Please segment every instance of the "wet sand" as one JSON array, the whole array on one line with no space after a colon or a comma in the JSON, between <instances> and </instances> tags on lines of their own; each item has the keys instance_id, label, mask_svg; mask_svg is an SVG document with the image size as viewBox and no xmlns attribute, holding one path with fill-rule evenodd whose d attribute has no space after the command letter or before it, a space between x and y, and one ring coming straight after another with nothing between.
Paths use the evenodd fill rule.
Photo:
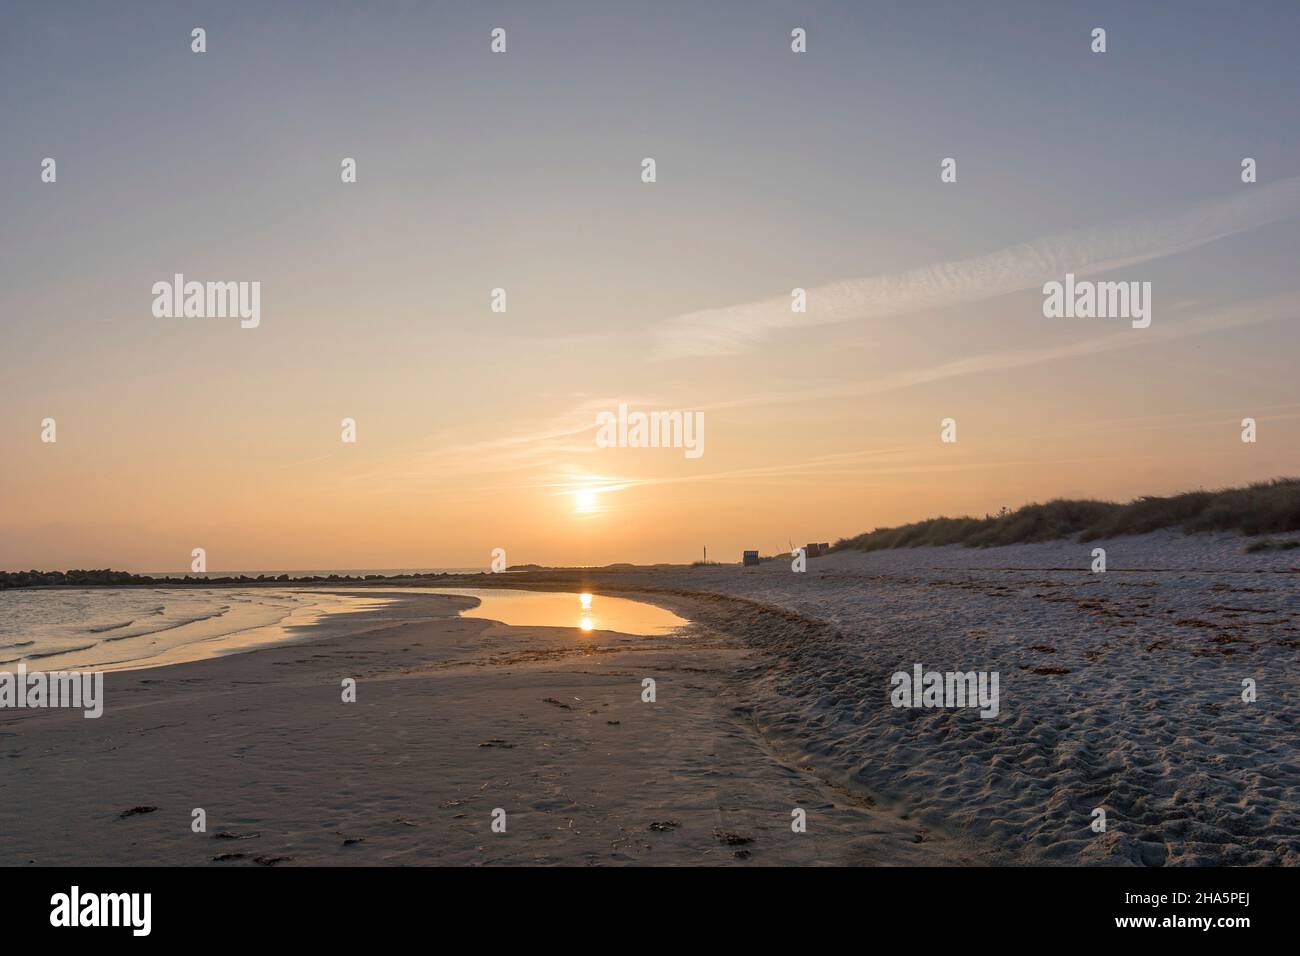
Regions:
<instances>
[{"instance_id":1,"label":"wet sand","mask_svg":"<svg viewBox=\"0 0 1300 956\"><path fill-rule=\"evenodd\" d=\"M0 857L10 864L345 865L398 864L905 864L973 862L975 850L818 776L814 766L775 750L754 728L753 707L736 675L754 663L743 641L695 625L676 635L648 638L567 628L521 628L454 616L471 600L384 591L400 600L368 612L326 619L311 640L211 660L106 675L106 714L96 721L68 711L0 711L4 774L0 779ZM356 703L342 703L341 680L357 680ZM791 831L793 809L806 810L807 833ZM191 831L194 808L206 810L206 833ZM642 702L642 680L656 680L656 702ZM505 833L492 832L493 810L505 810Z\"/></svg>"}]
</instances>

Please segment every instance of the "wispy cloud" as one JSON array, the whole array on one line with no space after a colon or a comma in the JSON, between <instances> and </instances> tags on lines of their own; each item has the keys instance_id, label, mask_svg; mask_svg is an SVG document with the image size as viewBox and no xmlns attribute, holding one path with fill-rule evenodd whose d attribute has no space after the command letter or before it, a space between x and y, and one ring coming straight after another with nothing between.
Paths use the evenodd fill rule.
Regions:
<instances>
[{"instance_id":1,"label":"wispy cloud","mask_svg":"<svg viewBox=\"0 0 1300 956\"><path fill-rule=\"evenodd\" d=\"M1129 328L1054 347L989 352L924 367L906 370L848 385L822 387L794 392L761 391L736 398L716 406L735 408L880 394L951 378L1023 368L1055 361L1159 344L1196 336L1219 333L1237 328L1296 317L1300 309L1296 294L1265 297L1235 304L1178 321L1140 330Z\"/></svg>"},{"instance_id":2,"label":"wispy cloud","mask_svg":"<svg viewBox=\"0 0 1300 956\"><path fill-rule=\"evenodd\" d=\"M1175 254L1300 213L1300 176L1265 185L1244 185L1230 197L1202 201L1174 210L1032 241L985 255L889 274L836 282L808 290L808 313L792 313L788 295L732 306L694 312L668 319L656 331L656 358L678 358L739 353L756 344L773 330L819 326L967 303L1032 288L1070 272L1080 275L1093 274Z\"/></svg>"},{"instance_id":3,"label":"wispy cloud","mask_svg":"<svg viewBox=\"0 0 1300 956\"><path fill-rule=\"evenodd\" d=\"M463 479L498 473L524 472L555 468L558 462L594 453L597 449L594 440L597 412L616 408L619 400L653 407L654 402L635 398L584 398L559 413L519 424L512 423L512 430L503 434L483 434L484 426L478 421L414 440L370 461L367 467L357 470L348 480L357 484L380 482L391 484Z\"/></svg>"},{"instance_id":4,"label":"wispy cloud","mask_svg":"<svg viewBox=\"0 0 1300 956\"><path fill-rule=\"evenodd\" d=\"M467 441L449 439L450 435L432 436L382 458L350 477L355 483L394 485L439 481L443 503L454 500L445 489L458 485L464 500L486 498L504 492L530 489L553 495L573 495L584 490L604 494L655 485L739 479L757 480L811 473L823 478L840 470L861 476L863 462L874 461L873 474L912 470L913 447L863 450L766 466L669 476L619 476L590 472L580 465L601 453L594 441L597 411L613 409L621 399L634 406L663 407L664 403L643 395L626 398L585 396L559 413L505 433ZM1004 372L1122 350L1161 345L1188 338L1219 333L1262 323L1296 318L1300 308L1295 295L1278 295L1195 312L1139 331L1128 327L1060 345L1035 349L998 350L918 367L850 383L789 390L770 388L689 405L705 411L735 410L879 395L953 378ZM533 476L539 473L548 477L515 479L506 476Z\"/></svg>"}]
</instances>

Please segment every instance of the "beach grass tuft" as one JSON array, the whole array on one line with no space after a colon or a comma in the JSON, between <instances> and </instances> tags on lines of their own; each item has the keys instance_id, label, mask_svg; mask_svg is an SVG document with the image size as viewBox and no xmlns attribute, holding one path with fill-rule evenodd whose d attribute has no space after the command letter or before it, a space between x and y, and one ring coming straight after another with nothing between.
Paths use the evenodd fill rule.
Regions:
<instances>
[{"instance_id":1,"label":"beach grass tuft","mask_svg":"<svg viewBox=\"0 0 1300 956\"><path fill-rule=\"evenodd\" d=\"M1082 541L1142 534L1175 526L1185 532L1236 531L1249 536L1300 531L1300 478L1283 478L1217 491L1192 491L1166 497L1144 496L1128 503L1058 499L982 517L936 518L891 528L883 528L838 541L832 550L854 549L864 551L959 544L971 548L1051 541L1075 535Z\"/></svg>"}]
</instances>

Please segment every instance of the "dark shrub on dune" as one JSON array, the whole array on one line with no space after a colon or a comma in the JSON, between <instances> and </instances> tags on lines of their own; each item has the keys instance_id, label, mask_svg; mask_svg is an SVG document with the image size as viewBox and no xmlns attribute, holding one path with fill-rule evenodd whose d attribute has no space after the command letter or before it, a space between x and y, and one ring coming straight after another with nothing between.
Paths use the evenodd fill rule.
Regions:
<instances>
[{"instance_id":1,"label":"dark shrub on dune","mask_svg":"<svg viewBox=\"0 0 1300 956\"><path fill-rule=\"evenodd\" d=\"M980 518L937 518L892 528L879 529L837 542L834 548L870 551L895 548L959 544L973 548L1048 541L1077 535L1081 541L1140 534L1176 526L1185 532L1236 531L1249 536L1300 531L1300 479L1284 478L1235 489L1187 492L1168 497L1146 496L1125 504L1090 500L1055 500Z\"/></svg>"},{"instance_id":2,"label":"dark shrub on dune","mask_svg":"<svg viewBox=\"0 0 1300 956\"><path fill-rule=\"evenodd\" d=\"M1190 492L1166 498L1151 496L1142 497L1122 506L1115 506L1113 511L1080 529L1082 540L1146 533L1177 525L1185 525L1201 514L1215 496L1209 492Z\"/></svg>"},{"instance_id":3,"label":"dark shrub on dune","mask_svg":"<svg viewBox=\"0 0 1300 956\"><path fill-rule=\"evenodd\" d=\"M986 526L975 532L964 544L980 547L1048 541L1064 537L1109 518L1121 506L1100 501L1058 499L1042 504L1032 504L1005 515L985 519Z\"/></svg>"},{"instance_id":4,"label":"dark shrub on dune","mask_svg":"<svg viewBox=\"0 0 1300 956\"><path fill-rule=\"evenodd\" d=\"M1272 482L1260 483L1243 488L1219 492L1201 513L1189 521L1189 530L1196 531L1222 530L1238 530L1247 535L1290 532L1300 530L1300 479L1281 479Z\"/></svg>"}]
</instances>

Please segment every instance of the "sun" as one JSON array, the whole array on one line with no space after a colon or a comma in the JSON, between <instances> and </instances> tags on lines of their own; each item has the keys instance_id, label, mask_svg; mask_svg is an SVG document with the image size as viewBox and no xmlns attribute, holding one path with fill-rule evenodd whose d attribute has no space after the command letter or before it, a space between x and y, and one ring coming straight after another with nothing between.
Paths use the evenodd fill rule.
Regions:
<instances>
[{"instance_id":1,"label":"sun","mask_svg":"<svg viewBox=\"0 0 1300 956\"><path fill-rule=\"evenodd\" d=\"M590 489L585 489L575 492L575 512L582 514L595 513L598 509L598 500L597 491Z\"/></svg>"}]
</instances>

